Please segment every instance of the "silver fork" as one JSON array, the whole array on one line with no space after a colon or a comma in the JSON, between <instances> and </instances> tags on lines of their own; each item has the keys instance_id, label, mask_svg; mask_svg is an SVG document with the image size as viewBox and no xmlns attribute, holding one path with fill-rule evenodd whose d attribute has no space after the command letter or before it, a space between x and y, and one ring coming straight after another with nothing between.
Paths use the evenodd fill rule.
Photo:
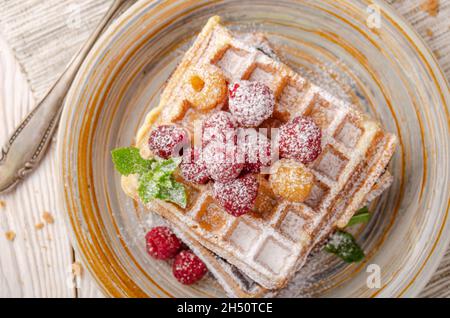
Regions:
<instances>
[{"instance_id":1,"label":"silver fork","mask_svg":"<svg viewBox=\"0 0 450 318\"><path fill-rule=\"evenodd\" d=\"M127 0L115 0L106 14L93 33L79 52L73 59L64 72L47 94L27 116L12 134L0 153L0 194L11 190L22 180L29 174L30 174L42 159L56 129L62 112L63 101L82 63L108 23L112 20L115 14Z\"/></svg>"}]
</instances>

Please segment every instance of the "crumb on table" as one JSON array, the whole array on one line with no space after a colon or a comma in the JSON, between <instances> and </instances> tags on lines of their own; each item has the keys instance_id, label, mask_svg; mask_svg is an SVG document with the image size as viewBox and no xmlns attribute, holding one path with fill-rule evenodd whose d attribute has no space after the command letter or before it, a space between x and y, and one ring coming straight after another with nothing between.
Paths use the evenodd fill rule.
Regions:
<instances>
[{"instance_id":1,"label":"crumb on table","mask_svg":"<svg viewBox=\"0 0 450 318\"><path fill-rule=\"evenodd\" d=\"M7 240L11 241L15 241L14 240L16 236L16 233L13 231L7 231L5 234Z\"/></svg>"},{"instance_id":2,"label":"crumb on table","mask_svg":"<svg viewBox=\"0 0 450 318\"><path fill-rule=\"evenodd\" d=\"M4 208L6 206L6 202L2 200L0 200L0 208Z\"/></svg>"},{"instance_id":3,"label":"crumb on table","mask_svg":"<svg viewBox=\"0 0 450 318\"><path fill-rule=\"evenodd\" d=\"M43 214L43 218L46 223L48 224L52 224L54 223L54 219L51 213L47 211L46 210Z\"/></svg>"},{"instance_id":4,"label":"crumb on table","mask_svg":"<svg viewBox=\"0 0 450 318\"><path fill-rule=\"evenodd\" d=\"M41 223L37 223L35 226L35 227L37 230L41 230L44 226L44 223L40 222Z\"/></svg>"}]
</instances>

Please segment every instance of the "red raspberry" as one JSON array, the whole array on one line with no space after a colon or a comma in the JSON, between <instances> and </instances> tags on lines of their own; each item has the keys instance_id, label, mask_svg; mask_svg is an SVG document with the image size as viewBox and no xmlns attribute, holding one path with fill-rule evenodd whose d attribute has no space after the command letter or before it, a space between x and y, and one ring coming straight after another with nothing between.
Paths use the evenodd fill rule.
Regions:
<instances>
[{"instance_id":1,"label":"red raspberry","mask_svg":"<svg viewBox=\"0 0 450 318\"><path fill-rule=\"evenodd\" d=\"M299 116L280 127L279 134L279 151L282 158L296 159L297 160L304 164L314 161L320 154L322 150L321 147L321 129L310 119L305 117Z\"/></svg>"},{"instance_id":2,"label":"red raspberry","mask_svg":"<svg viewBox=\"0 0 450 318\"><path fill-rule=\"evenodd\" d=\"M161 125L151 131L148 143L151 151L158 156L164 159L168 159L172 156L178 156L180 151L184 145L188 144L188 135L184 129L175 125Z\"/></svg>"},{"instance_id":3,"label":"red raspberry","mask_svg":"<svg viewBox=\"0 0 450 318\"><path fill-rule=\"evenodd\" d=\"M210 180L207 167L201 155L200 151L196 148L191 148L189 152L183 155L183 159L181 165L180 163L180 168L181 174L185 180L191 182L199 184L205 184Z\"/></svg>"},{"instance_id":4,"label":"red raspberry","mask_svg":"<svg viewBox=\"0 0 450 318\"><path fill-rule=\"evenodd\" d=\"M259 184L255 176L251 174L242 176L235 180L227 183L222 183L216 182L213 186L213 194L215 198L224 209L230 214L237 217L247 213L253 208L258 192Z\"/></svg>"},{"instance_id":5,"label":"red raspberry","mask_svg":"<svg viewBox=\"0 0 450 318\"><path fill-rule=\"evenodd\" d=\"M234 138L235 132L237 125L231 114L223 111L218 112L213 114L204 121L202 125L202 143L205 147L210 141L217 141L215 142L225 143L232 138Z\"/></svg>"},{"instance_id":6,"label":"red raspberry","mask_svg":"<svg viewBox=\"0 0 450 318\"><path fill-rule=\"evenodd\" d=\"M208 172L210 177L216 181L221 182L227 182L231 181L235 179L239 176L241 172L244 167L244 161L238 161L237 154L237 146L233 144L224 144L216 142L211 142L204 148L203 153L203 159L207 167Z\"/></svg>"},{"instance_id":7,"label":"red raspberry","mask_svg":"<svg viewBox=\"0 0 450 318\"><path fill-rule=\"evenodd\" d=\"M207 270L206 266L192 251L188 250L183 250L176 256L172 268L174 277L181 283L186 285L190 285L195 283L201 279L206 274Z\"/></svg>"},{"instance_id":8,"label":"red raspberry","mask_svg":"<svg viewBox=\"0 0 450 318\"><path fill-rule=\"evenodd\" d=\"M233 83L235 84L229 86L229 97L231 98L235 98L236 93L240 86L239 83L235 82L237 83Z\"/></svg>"},{"instance_id":9,"label":"red raspberry","mask_svg":"<svg viewBox=\"0 0 450 318\"><path fill-rule=\"evenodd\" d=\"M241 82L234 83L229 86L229 109L233 116L239 124L245 127L257 127L265 120L271 117L274 109L275 101L274 96L269 87L260 82L240 81Z\"/></svg>"},{"instance_id":10,"label":"red raspberry","mask_svg":"<svg viewBox=\"0 0 450 318\"><path fill-rule=\"evenodd\" d=\"M146 238L146 245L148 254L157 259L166 260L175 256L180 249L182 245L182 243L172 231L168 228L163 226L159 226L154 228L147 233Z\"/></svg>"},{"instance_id":11,"label":"red raspberry","mask_svg":"<svg viewBox=\"0 0 450 318\"><path fill-rule=\"evenodd\" d=\"M271 164L271 142L267 137L253 129L247 129L242 131L239 135L238 142L239 149L240 151L239 155L244 157L245 165L243 171L246 173L260 173L263 167L269 167Z\"/></svg>"}]
</instances>

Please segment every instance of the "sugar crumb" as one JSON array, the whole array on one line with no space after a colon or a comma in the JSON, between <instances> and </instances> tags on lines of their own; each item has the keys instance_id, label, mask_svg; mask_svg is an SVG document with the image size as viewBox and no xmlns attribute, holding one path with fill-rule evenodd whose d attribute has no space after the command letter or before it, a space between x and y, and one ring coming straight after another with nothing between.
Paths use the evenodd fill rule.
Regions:
<instances>
[{"instance_id":1,"label":"sugar crumb","mask_svg":"<svg viewBox=\"0 0 450 318\"><path fill-rule=\"evenodd\" d=\"M35 227L37 230L41 230L44 226L44 223L40 222L41 223L37 223L35 226Z\"/></svg>"},{"instance_id":2,"label":"sugar crumb","mask_svg":"<svg viewBox=\"0 0 450 318\"><path fill-rule=\"evenodd\" d=\"M14 240L16 236L16 233L13 231L7 231L5 234L7 240L11 241L15 241Z\"/></svg>"},{"instance_id":3,"label":"sugar crumb","mask_svg":"<svg viewBox=\"0 0 450 318\"><path fill-rule=\"evenodd\" d=\"M46 210L43 214L43 218L46 223L48 224L52 224L54 223L54 219L51 213L47 211Z\"/></svg>"},{"instance_id":4,"label":"sugar crumb","mask_svg":"<svg viewBox=\"0 0 450 318\"><path fill-rule=\"evenodd\" d=\"M0 208L4 208L6 206L6 202L2 200L0 200Z\"/></svg>"}]
</instances>

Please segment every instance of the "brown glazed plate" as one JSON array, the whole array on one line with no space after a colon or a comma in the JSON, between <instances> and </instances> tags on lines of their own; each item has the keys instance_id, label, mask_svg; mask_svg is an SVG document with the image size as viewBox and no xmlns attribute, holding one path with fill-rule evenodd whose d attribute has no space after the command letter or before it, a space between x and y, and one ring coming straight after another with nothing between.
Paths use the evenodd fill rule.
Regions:
<instances>
[{"instance_id":1,"label":"brown glazed plate","mask_svg":"<svg viewBox=\"0 0 450 318\"><path fill-rule=\"evenodd\" d=\"M310 80L341 98L359 105L381 121L385 128L399 136L399 146L389 168L395 183L371 206L374 216L368 225L355 229L354 233L368 255L363 263L347 265L332 256L319 253L280 295L287 297L315 296L332 297L409 297L418 295L438 265L450 238L449 206L450 150L449 110L450 98L448 83L428 48L408 24L383 2L347 0L296 1L292 0L166 1L141 0L126 11L102 36L84 63L67 97L58 138L58 149L61 179L61 192L73 241L88 270L106 295L117 297L219 297L225 294L213 278L209 277L190 287L181 285L172 277L170 265L149 258L145 251L144 235L156 218L123 194L120 185L120 176L114 171L109 152L117 147L130 145L146 113L157 104L163 85L196 35L210 16L219 14L229 29L242 32L263 31L281 54L284 61ZM375 287L366 283L374 266L380 270L380 285Z\"/></svg>"}]
</instances>

